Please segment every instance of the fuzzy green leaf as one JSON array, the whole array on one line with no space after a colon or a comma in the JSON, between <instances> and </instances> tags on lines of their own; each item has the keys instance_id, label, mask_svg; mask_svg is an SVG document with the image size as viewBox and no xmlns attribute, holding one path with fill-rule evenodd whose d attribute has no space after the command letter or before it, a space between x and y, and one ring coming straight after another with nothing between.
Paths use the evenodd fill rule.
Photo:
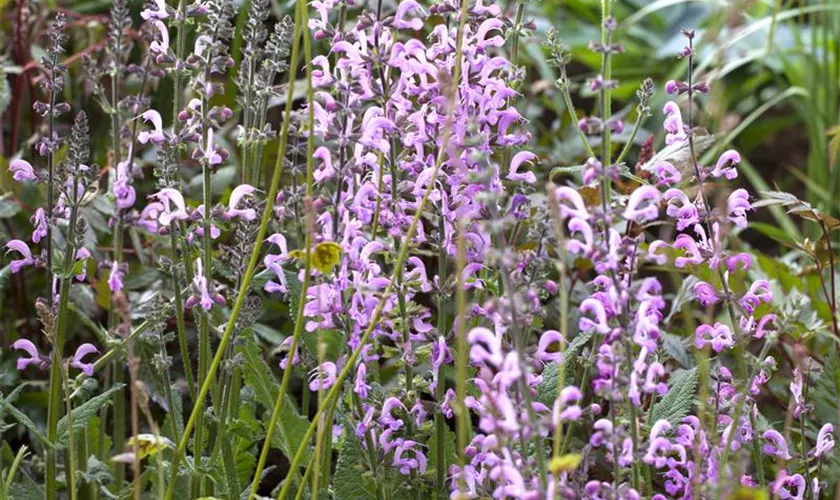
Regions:
<instances>
[{"instance_id":1,"label":"fuzzy green leaf","mask_svg":"<svg viewBox=\"0 0 840 500\"><path fill-rule=\"evenodd\" d=\"M560 366L556 363L548 363L542 372L543 380L537 387L537 400L542 403L551 406L556 398L557 394L558 370ZM583 347L592 337L592 331L579 333L567 347L564 353L564 362L567 368L564 377L567 382L572 380L572 376L570 376L569 369L572 365L574 357L580 352Z\"/></svg>"},{"instance_id":2,"label":"fuzzy green leaf","mask_svg":"<svg viewBox=\"0 0 840 500\"><path fill-rule=\"evenodd\" d=\"M364 455L359 440L353 437L345 437L338 459L333 481L335 492L335 497L344 500L377 500L376 490L377 486L373 476L367 467L368 461Z\"/></svg>"},{"instance_id":3,"label":"fuzzy green leaf","mask_svg":"<svg viewBox=\"0 0 840 500\"><path fill-rule=\"evenodd\" d=\"M111 398L113 394L121 390L126 384L119 384L94 397L72 410L73 427L74 433L84 429L92 418L96 417L100 409L111 402ZM61 449L67 446L69 437L67 416L65 415L58 423L56 445L57 448Z\"/></svg>"},{"instance_id":4,"label":"fuzzy green leaf","mask_svg":"<svg viewBox=\"0 0 840 500\"><path fill-rule=\"evenodd\" d=\"M658 402L654 406L651 412L651 420L647 423L652 424L662 419L666 419L673 425L677 425L683 417L689 413L694 402L695 392L698 380L697 368L692 368L694 369L677 371L673 376L668 393Z\"/></svg>"},{"instance_id":5,"label":"fuzzy green leaf","mask_svg":"<svg viewBox=\"0 0 840 500\"><path fill-rule=\"evenodd\" d=\"M6 399L0 394L0 416L2 416L3 412L7 412L21 424L25 426L30 432L38 438L41 443L48 447L52 446L51 444L45 435L41 433L36 424L25 414L12 405L9 400L14 399L23 387L23 385L21 385L17 388Z\"/></svg>"},{"instance_id":6,"label":"fuzzy green leaf","mask_svg":"<svg viewBox=\"0 0 840 500\"><path fill-rule=\"evenodd\" d=\"M263 424L267 426L279 392L280 385L267 364L264 360L261 350L255 342L249 341L239 348L239 352L243 355L245 362L243 369L243 375L247 384L254 390L257 401L267 409L263 414ZM272 444L281 450L288 457L294 456L309 425L307 419L300 415L291 401L291 397L288 395L273 435ZM308 457L308 453L304 455L304 461Z\"/></svg>"}]
</instances>

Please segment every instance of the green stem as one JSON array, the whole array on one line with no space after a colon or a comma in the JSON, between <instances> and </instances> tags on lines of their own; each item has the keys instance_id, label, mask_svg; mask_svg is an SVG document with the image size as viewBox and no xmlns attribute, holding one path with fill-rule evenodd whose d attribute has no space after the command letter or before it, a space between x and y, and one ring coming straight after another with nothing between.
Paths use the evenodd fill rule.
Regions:
<instances>
[{"instance_id":1,"label":"green stem","mask_svg":"<svg viewBox=\"0 0 840 500\"><path fill-rule=\"evenodd\" d=\"M446 486L445 482L448 465L446 461L446 449L445 445L446 435L446 425L441 407L435 412L434 421L437 442L436 471L436 485L439 495L445 495ZM439 216L438 229L440 242L438 252L438 282L442 288L446 282L447 268L447 259L446 250L443 244L445 231L445 224L442 210ZM445 338L446 320L444 290L438 289L437 318L437 332L439 337ZM441 360L437 373L436 399L439 406L443 404L445 397L445 360Z\"/></svg>"},{"instance_id":2,"label":"green stem","mask_svg":"<svg viewBox=\"0 0 840 500\"><path fill-rule=\"evenodd\" d=\"M53 340L52 360L50 382L50 392L48 412L48 430L47 437L50 443L55 443L57 436L57 429L61 408L60 398L63 386L62 377L63 352L68 319L70 287L73 279L72 269L76 251L74 247L79 206L75 202L71 212L67 235L63 266L61 270L59 305L55 336ZM56 481L56 450L50 447L47 451L47 499L55 498L57 490Z\"/></svg>"},{"instance_id":3,"label":"green stem","mask_svg":"<svg viewBox=\"0 0 840 500\"><path fill-rule=\"evenodd\" d=\"M615 163L620 166L620 164L631 148L639 130L645 118L645 114L639 108L637 117L632 130L630 136L622 149Z\"/></svg>"},{"instance_id":4,"label":"green stem","mask_svg":"<svg viewBox=\"0 0 840 500\"><path fill-rule=\"evenodd\" d=\"M177 242L176 231L179 227L175 225L171 228L170 235L170 243L173 255L172 256L173 265L172 284L175 305L176 317L176 326L181 356L188 387L191 398L195 399L195 384L191 365L186 333L184 309L184 303L182 293L182 285L179 271L174 263L177 262Z\"/></svg>"},{"instance_id":5,"label":"green stem","mask_svg":"<svg viewBox=\"0 0 840 500\"><path fill-rule=\"evenodd\" d=\"M197 419L210 388L209 380L213 378L218 369L234 330L236 321L240 313L258 265L261 245L265 238L269 221L273 212L273 203L279 186L288 138L295 79L298 60L298 40L300 36L301 28L300 23L296 23L295 31L298 35L294 37L289 72L290 82L278 149L278 156L270 186L266 198L266 202L252 252L230 316L204 382L201 386L171 465L171 475L166 495L167 500L172 500L177 479L180 461L183 457L191 434Z\"/></svg>"},{"instance_id":6,"label":"green stem","mask_svg":"<svg viewBox=\"0 0 840 500\"><path fill-rule=\"evenodd\" d=\"M272 438L284 405L293 367L293 361L298 347L304 324L303 306L308 289L311 272L311 231L306 231L305 240L305 268L292 340L279 392L267 427L265 440L257 463L248 498L255 498L270 447ZM295 11L295 24L290 66L290 82L283 128L284 132L281 136L281 148L279 152L275 172L281 169L285 154L285 146L290 118L292 97L294 89L294 79L297 67L301 34L303 33L303 19L306 8L302 0L297 0ZM312 154L307 154L307 193L311 197L311 184ZM307 91L309 102L312 102L311 78L308 78ZM269 197L267 205L267 211L271 208L273 197ZM307 75L311 75L311 65L307 64ZM294 474L294 469L290 469L290 476ZM310 114L314 110L310 105ZM309 144L312 138L310 133ZM308 40L308 35L303 37Z\"/></svg>"}]
</instances>

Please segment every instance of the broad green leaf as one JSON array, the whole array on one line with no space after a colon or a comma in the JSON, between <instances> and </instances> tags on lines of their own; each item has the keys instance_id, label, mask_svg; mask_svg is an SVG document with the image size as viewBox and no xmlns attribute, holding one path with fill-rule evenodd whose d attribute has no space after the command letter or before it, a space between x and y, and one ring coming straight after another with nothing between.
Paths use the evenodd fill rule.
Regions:
<instances>
[{"instance_id":1,"label":"broad green leaf","mask_svg":"<svg viewBox=\"0 0 840 500\"><path fill-rule=\"evenodd\" d=\"M334 476L335 497L344 500L375 500L379 497L376 493L377 485L374 477L367 467L368 461L361 446L360 441L353 436L344 438L344 443L340 452Z\"/></svg>"},{"instance_id":2,"label":"broad green leaf","mask_svg":"<svg viewBox=\"0 0 840 500\"><path fill-rule=\"evenodd\" d=\"M559 365L556 363L548 363L542 372L543 380L537 387L537 400L542 403L551 406L557 396L557 382ZM567 369L564 378L567 384L572 381L568 368L572 365L572 361L582 348L592 337L592 332L588 331L579 333L566 348L564 352L564 362Z\"/></svg>"},{"instance_id":3,"label":"broad green leaf","mask_svg":"<svg viewBox=\"0 0 840 500\"><path fill-rule=\"evenodd\" d=\"M664 333L663 338L663 347L670 357L679 363L680 367L684 369L690 369L694 367L695 363L694 358L688 353L682 337L668 333Z\"/></svg>"},{"instance_id":4,"label":"broad green leaf","mask_svg":"<svg viewBox=\"0 0 840 500\"><path fill-rule=\"evenodd\" d=\"M262 413L263 417L263 425L267 426L279 392L279 383L264 360L262 352L255 342L249 341L238 349L244 358L243 375L246 382L255 392L257 401L265 407L266 411ZM294 406L288 395L273 435L272 444L281 450L288 457L293 457L301 443L309 424L306 418L300 415ZM304 456L305 461L308 456L308 451Z\"/></svg>"},{"instance_id":5,"label":"broad green leaf","mask_svg":"<svg viewBox=\"0 0 840 500\"><path fill-rule=\"evenodd\" d=\"M40 440L42 444L48 447L52 447L52 445L44 434L42 434L36 424L26 415L11 404L8 400L9 399L13 399L23 386L21 385L11 393L7 399L0 395L0 415L4 411L8 412L13 417L21 424L25 426L28 430Z\"/></svg>"},{"instance_id":6,"label":"broad green leaf","mask_svg":"<svg viewBox=\"0 0 840 500\"><path fill-rule=\"evenodd\" d=\"M651 412L650 425L662 419L666 419L673 425L677 425L683 417L689 413L694 402L695 393L698 377L697 368L689 370L684 370L676 372L672 379L668 392L662 399L655 404Z\"/></svg>"},{"instance_id":7,"label":"broad green leaf","mask_svg":"<svg viewBox=\"0 0 840 500\"><path fill-rule=\"evenodd\" d=\"M83 430L91 419L97 416L100 409L111 402L111 398L113 394L121 390L126 384L119 384L94 397L72 410L73 427L74 433ZM67 446L69 437L67 416L65 415L58 423L56 447L61 449Z\"/></svg>"}]
</instances>

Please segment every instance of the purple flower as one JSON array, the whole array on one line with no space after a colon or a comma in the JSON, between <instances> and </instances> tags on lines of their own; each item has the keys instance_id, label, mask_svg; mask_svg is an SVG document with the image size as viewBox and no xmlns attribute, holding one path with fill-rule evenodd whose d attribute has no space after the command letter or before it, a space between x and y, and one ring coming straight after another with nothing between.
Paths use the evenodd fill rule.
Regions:
<instances>
[{"instance_id":1,"label":"purple flower","mask_svg":"<svg viewBox=\"0 0 840 500\"><path fill-rule=\"evenodd\" d=\"M684 268L687 264L700 265L705 261L696 241L689 235L684 233L677 236L677 237L672 247L676 249L682 249L685 251L684 255L675 259L674 264L677 268Z\"/></svg>"},{"instance_id":2,"label":"purple flower","mask_svg":"<svg viewBox=\"0 0 840 500\"><path fill-rule=\"evenodd\" d=\"M658 217L659 211L657 205L661 199L662 195L659 190L652 186L645 185L636 188L630 197L626 208L623 214L623 218L642 224L646 222L654 220Z\"/></svg>"},{"instance_id":3,"label":"purple flower","mask_svg":"<svg viewBox=\"0 0 840 500\"><path fill-rule=\"evenodd\" d=\"M666 210L666 214L670 217L677 219L677 230L682 231L691 226L700 222L698 211L696 205L690 201L686 194L681 189L671 188L664 193L663 197L668 203Z\"/></svg>"},{"instance_id":4,"label":"purple flower","mask_svg":"<svg viewBox=\"0 0 840 500\"><path fill-rule=\"evenodd\" d=\"M76 252L75 256L77 261L83 261L92 257L90 253L86 248L79 248ZM86 263L82 264L80 273L75 276L78 281L84 281L86 277L87 268Z\"/></svg>"},{"instance_id":5,"label":"purple flower","mask_svg":"<svg viewBox=\"0 0 840 500\"><path fill-rule=\"evenodd\" d=\"M31 163L21 159L17 159L10 162L9 169L13 174L13 179L18 182L38 180Z\"/></svg>"},{"instance_id":6,"label":"purple flower","mask_svg":"<svg viewBox=\"0 0 840 500\"><path fill-rule=\"evenodd\" d=\"M156 8L156 11L149 8L144 9L141 13L141 17L145 20L158 19L165 19L169 17L169 13L167 11L165 0L150 0Z\"/></svg>"},{"instance_id":7,"label":"purple flower","mask_svg":"<svg viewBox=\"0 0 840 500\"><path fill-rule=\"evenodd\" d=\"M582 197L577 191L570 187L564 186L556 188L555 195L560 203L560 212L562 217L577 217L586 220L590 217ZM571 204L571 207L563 203L561 202L567 202Z\"/></svg>"},{"instance_id":8,"label":"purple flower","mask_svg":"<svg viewBox=\"0 0 840 500\"><path fill-rule=\"evenodd\" d=\"M336 382L337 368L334 362L325 362L324 363L312 370L309 379L309 391L316 391L329 389Z\"/></svg>"},{"instance_id":9,"label":"purple flower","mask_svg":"<svg viewBox=\"0 0 840 500\"><path fill-rule=\"evenodd\" d=\"M770 484L770 489L773 494L782 500L786 500L790 499L797 500L803 500L806 487L806 481L803 476L799 474L789 475L786 470L781 470L775 481Z\"/></svg>"},{"instance_id":10,"label":"purple flower","mask_svg":"<svg viewBox=\"0 0 840 500\"><path fill-rule=\"evenodd\" d=\"M679 107L674 101L668 101L663 108L663 112L666 116L663 126L667 133L666 136L666 144L669 145L676 143L682 142L687 140L687 138Z\"/></svg>"},{"instance_id":11,"label":"purple flower","mask_svg":"<svg viewBox=\"0 0 840 500\"><path fill-rule=\"evenodd\" d=\"M695 346L699 349L709 344L715 352L720 352L725 348L729 348L735 345L735 339L729 327L722 323L718 322L713 326L704 324L697 327L696 332Z\"/></svg>"},{"instance_id":12,"label":"purple flower","mask_svg":"<svg viewBox=\"0 0 840 500\"><path fill-rule=\"evenodd\" d=\"M32 234L32 241L37 244L38 243L47 236L47 225L48 223L45 214L45 210L42 208L37 208L31 219L35 227Z\"/></svg>"},{"instance_id":13,"label":"purple flower","mask_svg":"<svg viewBox=\"0 0 840 500\"><path fill-rule=\"evenodd\" d=\"M313 154L313 158L321 160L321 164L313 171L314 182L318 183L336 176L336 172L333 166L330 151L327 147L322 146L317 148Z\"/></svg>"},{"instance_id":14,"label":"purple flower","mask_svg":"<svg viewBox=\"0 0 840 500\"><path fill-rule=\"evenodd\" d=\"M727 150L720 156L714 168L708 173L713 177L720 177L722 176L729 180L737 178L737 170L732 166L740 163L740 157L739 153L733 150Z\"/></svg>"},{"instance_id":15,"label":"purple flower","mask_svg":"<svg viewBox=\"0 0 840 500\"><path fill-rule=\"evenodd\" d=\"M794 418L799 418L801 414L806 408L806 404L803 395L803 377L799 369L795 367L793 374L794 378L789 387L795 403L794 414Z\"/></svg>"},{"instance_id":16,"label":"purple flower","mask_svg":"<svg viewBox=\"0 0 840 500\"><path fill-rule=\"evenodd\" d=\"M732 192L728 198L727 205L728 220L738 227L746 227L747 223L746 215L747 211L753 210L753 208L749 201L749 195L747 191L741 188Z\"/></svg>"},{"instance_id":17,"label":"purple flower","mask_svg":"<svg viewBox=\"0 0 840 500\"><path fill-rule=\"evenodd\" d=\"M142 145L151 142L157 144L162 143L165 139L163 132L161 115L155 110L150 109L141 114L138 118L142 118L144 122L151 122L154 128L154 131L143 131L138 134L137 139Z\"/></svg>"},{"instance_id":18,"label":"purple flower","mask_svg":"<svg viewBox=\"0 0 840 500\"><path fill-rule=\"evenodd\" d=\"M785 438L777 431L771 429L764 432L762 436L767 442L765 444L763 448L763 452L769 455L778 457L784 460L790 460L791 458Z\"/></svg>"},{"instance_id":19,"label":"purple flower","mask_svg":"<svg viewBox=\"0 0 840 500\"><path fill-rule=\"evenodd\" d=\"M425 473L427 466L427 460L423 452L418 449L418 443L410 440L401 440L395 449L392 466L399 468L399 472L404 475L409 475L414 469L420 474ZM407 452L413 454L413 458L403 457Z\"/></svg>"},{"instance_id":20,"label":"purple flower","mask_svg":"<svg viewBox=\"0 0 840 500\"><path fill-rule=\"evenodd\" d=\"M113 261L111 265L110 275L108 281L109 288L112 293L115 293L123 289L123 284L122 273L120 269L119 263L117 261Z\"/></svg>"},{"instance_id":21,"label":"purple flower","mask_svg":"<svg viewBox=\"0 0 840 500\"><path fill-rule=\"evenodd\" d=\"M358 395L360 399L365 400L367 397L370 386L366 384L366 366L364 363L360 363L358 367L354 383L354 387L353 391Z\"/></svg>"},{"instance_id":22,"label":"purple flower","mask_svg":"<svg viewBox=\"0 0 840 500\"><path fill-rule=\"evenodd\" d=\"M92 363L87 363L83 362L83 358L90 354L98 354L99 350L91 344L85 343L80 346L76 351L70 363L70 366L80 369L86 376L93 376L94 364Z\"/></svg>"},{"instance_id":23,"label":"purple flower","mask_svg":"<svg viewBox=\"0 0 840 500\"><path fill-rule=\"evenodd\" d=\"M476 327L471 330L468 335L468 341L471 345L470 352L470 359L473 364L478 365L488 362L495 366L500 366L504 360L501 347L501 339L495 334L486 328L480 327Z\"/></svg>"},{"instance_id":24,"label":"purple flower","mask_svg":"<svg viewBox=\"0 0 840 500\"><path fill-rule=\"evenodd\" d=\"M12 273L18 273L23 267L36 264L36 260L32 256L31 252L27 244L20 240L15 239L9 241L6 245L7 250L6 254L12 251L16 251L22 255L23 259L13 260L10 264L10 266Z\"/></svg>"},{"instance_id":25,"label":"purple flower","mask_svg":"<svg viewBox=\"0 0 840 500\"><path fill-rule=\"evenodd\" d=\"M581 304L579 308L581 315L579 322L579 327L582 331L595 330L599 333L604 334L610 333L611 329L608 324L606 311L603 304L598 300L591 298L586 298ZM594 320L584 315L585 312L594 316Z\"/></svg>"},{"instance_id":26,"label":"purple flower","mask_svg":"<svg viewBox=\"0 0 840 500\"><path fill-rule=\"evenodd\" d=\"M424 23L422 18L414 18L410 20L405 20L406 14L412 11L418 11L420 16L426 16L422 8L415 0L402 0L398 6L393 21L393 26L397 29L410 29L415 31L422 30Z\"/></svg>"},{"instance_id":27,"label":"purple flower","mask_svg":"<svg viewBox=\"0 0 840 500\"><path fill-rule=\"evenodd\" d=\"M537 358L544 361L560 362L563 357L562 350L558 348L551 352L547 351L550 347L556 344L560 347L564 341L560 332L553 330L547 330L541 335L536 353Z\"/></svg>"},{"instance_id":28,"label":"purple flower","mask_svg":"<svg viewBox=\"0 0 840 500\"><path fill-rule=\"evenodd\" d=\"M221 295L214 292L212 294L208 287L208 279L203 268L202 259L198 258L196 261L196 272L193 279L193 292L184 305L188 308L192 308L198 303L205 311L209 311L215 303L221 305L225 303L224 299Z\"/></svg>"},{"instance_id":29,"label":"purple flower","mask_svg":"<svg viewBox=\"0 0 840 500\"><path fill-rule=\"evenodd\" d=\"M821 457L831 451L835 445L835 440L833 434L833 424L827 423L820 428L815 447L811 450L810 454L815 457Z\"/></svg>"},{"instance_id":30,"label":"purple flower","mask_svg":"<svg viewBox=\"0 0 840 500\"><path fill-rule=\"evenodd\" d=\"M704 308L711 304L715 304L719 300L715 288L709 284L701 281L694 285L693 291L696 299Z\"/></svg>"},{"instance_id":31,"label":"purple flower","mask_svg":"<svg viewBox=\"0 0 840 500\"><path fill-rule=\"evenodd\" d=\"M671 441L658 435L671 429L671 424L665 419L661 419L656 422L651 429L648 448L642 460L648 465L652 465L657 469L665 466L672 447Z\"/></svg>"},{"instance_id":32,"label":"purple flower","mask_svg":"<svg viewBox=\"0 0 840 500\"><path fill-rule=\"evenodd\" d=\"M16 368L21 371L31 364L40 369L43 369L47 364L41 357L35 345L31 341L24 339L20 339L13 343L12 347L18 350L22 350L29 354L29 358L22 357L17 359Z\"/></svg>"},{"instance_id":33,"label":"purple flower","mask_svg":"<svg viewBox=\"0 0 840 500\"><path fill-rule=\"evenodd\" d=\"M127 209L132 207L136 200L136 192L131 183L131 176L129 172L129 161L118 162L117 169L117 173L113 188L116 199L116 206L120 209Z\"/></svg>"},{"instance_id":34,"label":"purple flower","mask_svg":"<svg viewBox=\"0 0 840 500\"><path fill-rule=\"evenodd\" d=\"M530 184L534 184L537 180L535 174L532 172L518 173L519 169L522 163L527 162L534 162L532 161L538 157L535 154L527 151L522 151L513 156L510 165L510 169L506 179L513 181L523 181Z\"/></svg>"},{"instance_id":35,"label":"purple flower","mask_svg":"<svg viewBox=\"0 0 840 500\"><path fill-rule=\"evenodd\" d=\"M392 430L397 430L403 427L404 423L403 420L393 417L392 412L396 409L402 409L403 411L407 411L407 409L399 399L391 397L384 401L380 414L379 423L384 427L386 427Z\"/></svg>"},{"instance_id":36,"label":"purple flower","mask_svg":"<svg viewBox=\"0 0 840 500\"><path fill-rule=\"evenodd\" d=\"M160 40L153 40L149 46L149 50L153 53L158 54L159 57L164 56L168 53L170 46L170 41L168 29L164 23L158 20L153 20L152 23L157 30ZM142 134L146 132L141 132Z\"/></svg>"},{"instance_id":37,"label":"purple flower","mask_svg":"<svg viewBox=\"0 0 840 500\"><path fill-rule=\"evenodd\" d=\"M171 188L164 188L149 197L157 200L162 204L163 208L158 217L158 221L161 225L169 227L173 220L187 220L189 216L186 211L186 205L182 194L176 190ZM171 209L173 204L176 210Z\"/></svg>"},{"instance_id":38,"label":"purple flower","mask_svg":"<svg viewBox=\"0 0 840 500\"><path fill-rule=\"evenodd\" d=\"M552 413L552 421L555 427L559 426L562 422L575 421L580 419L583 413L582 409L576 403L582 399L582 395L579 389L573 386L567 386L561 390L559 396L555 401Z\"/></svg>"},{"instance_id":39,"label":"purple flower","mask_svg":"<svg viewBox=\"0 0 840 500\"><path fill-rule=\"evenodd\" d=\"M250 222L257 218L255 209L251 208L242 209L238 208L243 198L252 194L257 189L252 186L247 184L242 184L233 189L231 193L227 211L224 212L223 217L225 220L229 220L233 218L240 218Z\"/></svg>"},{"instance_id":40,"label":"purple flower","mask_svg":"<svg viewBox=\"0 0 840 500\"><path fill-rule=\"evenodd\" d=\"M657 185L663 186L664 185L671 185L679 183L682 179L682 176L673 164L667 161L662 161L656 165L655 170L657 178Z\"/></svg>"}]
</instances>

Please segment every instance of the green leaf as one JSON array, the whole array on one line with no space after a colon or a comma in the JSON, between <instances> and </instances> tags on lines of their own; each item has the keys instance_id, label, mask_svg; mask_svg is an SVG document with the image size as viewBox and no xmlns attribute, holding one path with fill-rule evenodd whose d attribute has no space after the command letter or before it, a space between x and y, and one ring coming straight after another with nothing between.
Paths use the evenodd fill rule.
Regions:
<instances>
[{"instance_id":1,"label":"green leaf","mask_svg":"<svg viewBox=\"0 0 840 500\"><path fill-rule=\"evenodd\" d=\"M658 402L654 406L651 412L651 417L648 423L652 424L662 419L666 419L673 425L677 425L683 417L688 414L694 402L695 392L698 380L697 367L690 370L681 370L676 372L672 378L671 385L667 394Z\"/></svg>"},{"instance_id":2,"label":"green leaf","mask_svg":"<svg viewBox=\"0 0 840 500\"><path fill-rule=\"evenodd\" d=\"M255 391L257 401L268 410L263 413L263 425L267 427L269 419L279 393L279 384L264 360L261 350L255 342L249 341L239 348L239 352L243 355L245 362L243 369L243 375L247 384ZM300 445L309 425L307 419L300 415L291 401L291 397L288 395L273 435L272 445L280 449L287 458L293 457ZM303 459L306 460L309 454L308 449Z\"/></svg>"},{"instance_id":3,"label":"green leaf","mask_svg":"<svg viewBox=\"0 0 840 500\"><path fill-rule=\"evenodd\" d=\"M346 436L340 452L334 476L335 497L344 500L376 500L377 483L371 472L367 468L368 462L360 445L360 441L353 436Z\"/></svg>"},{"instance_id":4,"label":"green leaf","mask_svg":"<svg viewBox=\"0 0 840 500\"><path fill-rule=\"evenodd\" d=\"M74 433L83 430L91 419L97 416L100 409L107 404L111 402L111 396L125 387L125 384L119 384L94 397L72 410L73 427ZM65 415L58 423L56 447L61 449L67 446L69 437L67 416Z\"/></svg>"},{"instance_id":5,"label":"green leaf","mask_svg":"<svg viewBox=\"0 0 840 500\"><path fill-rule=\"evenodd\" d=\"M543 380L537 387L537 400L542 403L551 406L556 398L557 394L558 371L559 367L558 363L548 363L542 372ZM564 352L564 362L567 369L564 375L565 381L571 381L572 377L569 373L569 369L573 364L573 360L583 347L592 337L592 330L578 334L569 344Z\"/></svg>"},{"instance_id":6,"label":"green leaf","mask_svg":"<svg viewBox=\"0 0 840 500\"><path fill-rule=\"evenodd\" d=\"M680 367L684 369L692 369L695 365L694 359L688 352L681 336L668 333L664 333L663 338L663 347L670 357L679 363Z\"/></svg>"},{"instance_id":7,"label":"green leaf","mask_svg":"<svg viewBox=\"0 0 840 500\"><path fill-rule=\"evenodd\" d=\"M838 357L836 349L830 349L825 359L823 368L824 374L818 377L811 377L817 381L811 393L814 406L815 415L817 422L830 422L835 421L838 413L838 394L840 394L840 366L838 366Z\"/></svg>"},{"instance_id":8,"label":"green leaf","mask_svg":"<svg viewBox=\"0 0 840 500\"><path fill-rule=\"evenodd\" d=\"M15 216L21 211L21 207L19 203L13 197L13 193L10 192L0 197L0 218L10 218Z\"/></svg>"},{"instance_id":9,"label":"green leaf","mask_svg":"<svg viewBox=\"0 0 840 500\"><path fill-rule=\"evenodd\" d=\"M3 411L7 411L13 417L21 424L23 425L47 447L53 447L45 435L42 434L35 423L26 415L15 407L9 402L9 399L13 399L23 387L23 385L21 385L10 394L8 399L3 398L0 394L0 414L1 416Z\"/></svg>"}]
</instances>

